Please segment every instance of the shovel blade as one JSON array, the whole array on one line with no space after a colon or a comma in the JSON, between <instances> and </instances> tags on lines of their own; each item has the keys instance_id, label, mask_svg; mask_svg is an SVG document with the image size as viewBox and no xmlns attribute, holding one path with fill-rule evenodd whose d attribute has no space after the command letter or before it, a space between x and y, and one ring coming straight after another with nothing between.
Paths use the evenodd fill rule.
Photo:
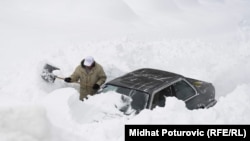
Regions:
<instances>
[{"instance_id":1,"label":"shovel blade","mask_svg":"<svg viewBox=\"0 0 250 141\"><path fill-rule=\"evenodd\" d=\"M41 75L42 79L49 83L54 83L54 82L56 78L56 77L53 73L54 70L60 70L60 69L56 67L49 64L45 64L42 71Z\"/></svg>"}]
</instances>

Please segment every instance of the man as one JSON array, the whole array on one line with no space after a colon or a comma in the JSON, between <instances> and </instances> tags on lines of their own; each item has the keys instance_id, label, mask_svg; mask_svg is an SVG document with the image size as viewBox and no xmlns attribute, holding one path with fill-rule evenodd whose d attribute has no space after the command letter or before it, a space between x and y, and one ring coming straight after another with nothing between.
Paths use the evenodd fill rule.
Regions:
<instances>
[{"instance_id":1,"label":"man","mask_svg":"<svg viewBox=\"0 0 250 141\"><path fill-rule=\"evenodd\" d=\"M98 90L102 84L104 84L107 78L102 66L96 62L92 56L87 56L86 58L82 60L79 66L77 66L75 70L71 76L64 79L64 81L69 83L72 82L78 82L80 79L80 97L79 99L83 101L84 98L87 98L87 95L94 95Z\"/></svg>"}]
</instances>

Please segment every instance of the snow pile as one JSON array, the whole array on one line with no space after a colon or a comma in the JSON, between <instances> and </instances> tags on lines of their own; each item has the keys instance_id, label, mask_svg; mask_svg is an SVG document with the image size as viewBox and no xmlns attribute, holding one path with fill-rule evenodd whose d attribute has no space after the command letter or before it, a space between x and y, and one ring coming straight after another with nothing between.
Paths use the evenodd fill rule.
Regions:
<instances>
[{"instance_id":1,"label":"snow pile","mask_svg":"<svg viewBox=\"0 0 250 141\"><path fill-rule=\"evenodd\" d=\"M46 110L42 107L30 105L24 105L26 106L22 106L2 107L0 109L0 137L1 141L17 140L17 139L21 141L35 141L46 140L50 136L51 130L51 125L46 115Z\"/></svg>"}]
</instances>

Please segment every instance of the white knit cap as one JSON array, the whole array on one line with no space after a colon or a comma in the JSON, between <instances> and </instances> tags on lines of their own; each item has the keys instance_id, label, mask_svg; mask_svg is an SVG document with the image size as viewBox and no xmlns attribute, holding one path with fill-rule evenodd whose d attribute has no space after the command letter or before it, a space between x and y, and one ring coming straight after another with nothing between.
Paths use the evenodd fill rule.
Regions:
<instances>
[{"instance_id":1,"label":"white knit cap","mask_svg":"<svg viewBox=\"0 0 250 141\"><path fill-rule=\"evenodd\" d=\"M94 60L94 58L90 56L87 56L84 61L84 65L87 66L91 66L93 64Z\"/></svg>"}]
</instances>

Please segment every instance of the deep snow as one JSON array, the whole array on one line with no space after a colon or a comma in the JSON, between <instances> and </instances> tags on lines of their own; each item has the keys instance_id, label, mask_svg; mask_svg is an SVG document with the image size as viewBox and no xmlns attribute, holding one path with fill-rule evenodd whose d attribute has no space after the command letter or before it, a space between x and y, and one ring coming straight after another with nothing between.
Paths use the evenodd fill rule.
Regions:
<instances>
[{"instance_id":1,"label":"deep snow","mask_svg":"<svg viewBox=\"0 0 250 141\"><path fill-rule=\"evenodd\" d=\"M246 0L80 0L46 0L40 1L26 0L22 1L14 0L2 0L0 4L0 62L1 66L0 95L0 141L16 140L21 141L84 141L100 140L105 141L124 141L124 124L250 124L250 98L249 94L250 88L249 74L250 70L250 2ZM136 116L125 116L113 106L119 104L119 100L114 93L96 95L91 97L85 102L79 102L78 97L78 84L65 84L62 80L57 80L51 85L43 81L40 76L44 64L49 63L60 68L55 74L64 77L70 75L83 58L89 55L93 55L97 62L103 65L109 80L132 70L145 67L161 69L178 73L191 77L211 82L215 85L217 104L209 109L187 111L183 102L173 98L167 98L165 108L157 108L153 111L145 110Z\"/></svg>"}]
</instances>

